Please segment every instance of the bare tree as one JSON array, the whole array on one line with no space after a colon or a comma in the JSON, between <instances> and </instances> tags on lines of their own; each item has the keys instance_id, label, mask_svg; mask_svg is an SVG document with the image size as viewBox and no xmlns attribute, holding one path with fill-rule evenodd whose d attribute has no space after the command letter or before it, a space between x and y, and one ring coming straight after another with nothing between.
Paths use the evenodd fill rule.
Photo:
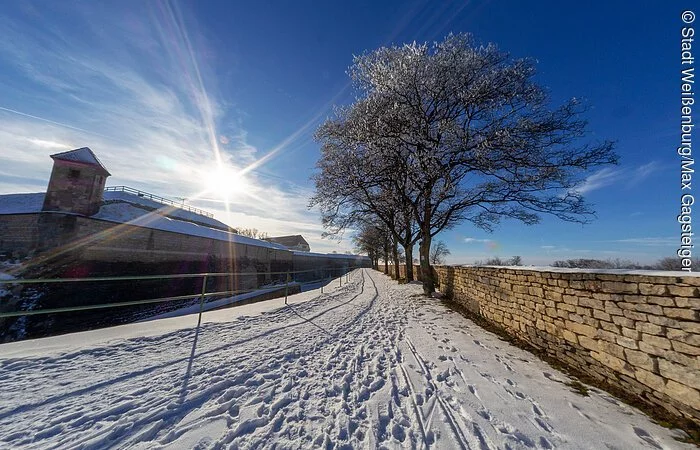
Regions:
<instances>
[{"instance_id":1,"label":"bare tree","mask_svg":"<svg viewBox=\"0 0 700 450\"><path fill-rule=\"evenodd\" d=\"M250 237L250 238L263 240L268 238L269 234L265 232L261 232L255 228L238 228L238 234L243 236Z\"/></svg>"},{"instance_id":2,"label":"bare tree","mask_svg":"<svg viewBox=\"0 0 700 450\"><path fill-rule=\"evenodd\" d=\"M584 110L575 99L553 110L549 110L546 92L532 80L535 72L532 60L512 59L493 45L477 46L469 35L451 35L441 42L430 45L413 43L399 47L383 48L355 58L350 74L359 90L358 100L350 107L338 110L336 117L323 124L316 137L324 144L316 178L317 202L323 202L322 211L352 216L358 203L368 210L374 210L378 198L402 199L399 204L409 208L420 239L420 261L426 295L434 292L430 255L432 237L441 231L467 220L479 227L490 231L503 217L515 218L527 224L537 223L544 212L568 221L586 222L594 213L575 189L590 168L618 162L611 142L578 145L586 130L586 121L580 118ZM322 191L334 177L332 170L346 170L352 176L346 177L354 192L365 192L361 200L344 191L324 200ZM338 161L343 161L352 168L338 167Z\"/></svg>"},{"instance_id":3,"label":"bare tree","mask_svg":"<svg viewBox=\"0 0 700 450\"><path fill-rule=\"evenodd\" d=\"M430 263L434 265L439 265L445 263L445 257L451 254L450 250L447 247L445 243L441 239L440 241L435 242L431 249L430 258Z\"/></svg>"},{"instance_id":4,"label":"bare tree","mask_svg":"<svg viewBox=\"0 0 700 450\"><path fill-rule=\"evenodd\" d=\"M514 256L509 259L502 259L497 256L486 259L485 261L476 261L475 265L501 266L518 266L522 265L522 258L519 256Z\"/></svg>"},{"instance_id":5,"label":"bare tree","mask_svg":"<svg viewBox=\"0 0 700 450\"><path fill-rule=\"evenodd\" d=\"M379 258L384 259L387 257L384 253L386 237L385 233L371 222L366 222L361 225L353 238L356 250L361 253L366 253L373 263L373 266L378 269L379 263Z\"/></svg>"},{"instance_id":6,"label":"bare tree","mask_svg":"<svg viewBox=\"0 0 700 450\"><path fill-rule=\"evenodd\" d=\"M413 246L419 238L419 230L415 221L411 201L411 185L407 173L407 165L402 155L393 153L390 158L386 158L387 148L383 148L381 143L375 142L375 148L368 146L358 146L353 143L367 139L369 110L373 108L369 103L360 107L337 111L343 120L329 121L322 125L316 133L316 138L323 142L322 157L317 164L318 172L313 178L316 185L316 194L311 198L310 206L319 206L327 236L336 236L347 228L367 220L367 216L374 217L389 234L392 242L392 255L397 256L394 247L401 245L409 259L413 260ZM406 273L407 281L413 281L413 266L407 266Z\"/></svg>"}]
</instances>

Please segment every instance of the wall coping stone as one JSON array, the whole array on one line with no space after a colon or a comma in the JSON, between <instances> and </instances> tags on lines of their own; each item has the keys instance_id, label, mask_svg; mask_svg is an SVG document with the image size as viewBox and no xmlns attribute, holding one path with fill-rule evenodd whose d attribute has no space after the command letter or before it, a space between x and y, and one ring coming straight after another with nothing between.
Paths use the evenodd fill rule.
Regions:
<instances>
[{"instance_id":1,"label":"wall coping stone","mask_svg":"<svg viewBox=\"0 0 700 450\"><path fill-rule=\"evenodd\" d=\"M657 276L664 277L695 277L700 278L700 272L672 271L648 270L609 269L593 269L571 268L563 268L548 266L502 266L480 265L466 265L449 265L435 266L438 267L468 268L478 269L481 268L540 272L563 273L584 273L597 274L628 275Z\"/></svg>"}]
</instances>

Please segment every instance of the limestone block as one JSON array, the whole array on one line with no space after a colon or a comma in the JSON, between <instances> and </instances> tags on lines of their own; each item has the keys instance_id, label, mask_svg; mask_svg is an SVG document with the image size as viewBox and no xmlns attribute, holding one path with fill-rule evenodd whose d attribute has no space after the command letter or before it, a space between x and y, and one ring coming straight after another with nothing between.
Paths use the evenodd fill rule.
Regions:
<instances>
[{"instance_id":1,"label":"limestone block","mask_svg":"<svg viewBox=\"0 0 700 450\"><path fill-rule=\"evenodd\" d=\"M662 359L658 359L659 374L665 378L671 379L695 389L700 389L700 370L690 369L684 366Z\"/></svg>"},{"instance_id":2,"label":"limestone block","mask_svg":"<svg viewBox=\"0 0 700 450\"><path fill-rule=\"evenodd\" d=\"M668 290L666 285L660 284L639 283L639 289L641 294L645 295L662 296L667 294Z\"/></svg>"},{"instance_id":3,"label":"limestone block","mask_svg":"<svg viewBox=\"0 0 700 450\"><path fill-rule=\"evenodd\" d=\"M578 305L582 307L592 308L593 309L604 310L605 306L605 305L604 301L596 299L590 298L580 298L578 302Z\"/></svg>"},{"instance_id":4,"label":"limestone block","mask_svg":"<svg viewBox=\"0 0 700 450\"><path fill-rule=\"evenodd\" d=\"M674 299L676 307L682 308L686 308L698 310L700 309L700 298L675 297ZM673 306L671 305L662 305L665 306Z\"/></svg>"},{"instance_id":5,"label":"limestone block","mask_svg":"<svg viewBox=\"0 0 700 450\"><path fill-rule=\"evenodd\" d=\"M663 349L655 346L644 341L640 341L638 342L639 348L640 350L648 354L658 356L662 356L665 354L666 350Z\"/></svg>"},{"instance_id":6,"label":"limestone block","mask_svg":"<svg viewBox=\"0 0 700 450\"><path fill-rule=\"evenodd\" d=\"M632 376L634 376L634 371L632 367L625 361L609 354L601 351L597 352L591 352L591 357L617 372Z\"/></svg>"},{"instance_id":7,"label":"limestone block","mask_svg":"<svg viewBox=\"0 0 700 450\"><path fill-rule=\"evenodd\" d=\"M621 333L620 328L621 330L621 327L612 323L600 320L599 325L602 329L612 333L619 334Z\"/></svg>"},{"instance_id":8,"label":"limestone block","mask_svg":"<svg viewBox=\"0 0 700 450\"><path fill-rule=\"evenodd\" d=\"M655 372L657 371L655 358L643 352L628 348L624 350L625 358L629 363L637 368L641 368L646 370L650 372Z\"/></svg>"},{"instance_id":9,"label":"limestone block","mask_svg":"<svg viewBox=\"0 0 700 450\"><path fill-rule=\"evenodd\" d=\"M672 300L674 299L670 297L648 296L646 298L647 303L654 304L662 306L679 306Z\"/></svg>"},{"instance_id":10,"label":"limestone block","mask_svg":"<svg viewBox=\"0 0 700 450\"><path fill-rule=\"evenodd\" d=\"M612 321L610 314L607 313L601 310L595 309L597 310L593 310L593 317L600 320L608 322Z\"/></svg>"},{"instance_id":11,"label":"limestone block","mask_svg":"<svg viewBox=\"0 0 700 450\"><path fill-rule=\"evenodd\" d=\"M623 316L622 309L617 306L614 302L610 301L606 301L605 304L605 312L612 315Z\"/></svg>"},{"instance_id":12,"label":"limestone block","mask_svg":"<svg viewBox=\"0 0 700 450\"><path fill-rule=\"evenodd\" d=\"M664 307L663 310L665 315L670 318L676 318L684 320L693 321L700 321L700 311L689 309L682 308L678 308Z\"/></svg>"},{"instance_id":13,"label":"limestone block","mask_svg":"<svg viewBox=\"0 0 700 450\"><path fill-rule=\"evenodd\" d=\"M612 317L613 323L620 326L629 328L633 328L635 325L634 321L628 318L614 315Z\"/></svg>"},{"instance_id":14,"label":"limestone block","mask_svg":"<svg viewBox=\"0 0 700 450\"><path fill-rule=\"evenodd\" d=\"M693 286L679 286L674 284L668 286L668 291L672 296L687 297L696 297L694 298L700 297L700 293L698 292L698 288Z\"/></svg>"},{"instance_id":15,"label":"limestone block","mask_svg":"<svg viewBox=\"0 0 700 450\"><path fill-rule=\"evenodd\" d=\"M679 322L679 328L685 331L697 334L700 334L700 322Z\"/></svg>"},{"instance_id":16,"label":"limestone block","mask_svg":"<svg viewBox=\"0 0 700 450\"><path fill-rule=\"evenodd\" d=\"M570 330L577 334L582 335L589 337L595 337L598 331L596 328L583 324L569 321L566 321L566 329Z\"/></svg>"},{"instance_id":17,"label":"limestone block","mask_svg":"<svg viewBox=\"0 0 700 450\"><path fill-rule=\"evenodd\" d=\"M636 368L634 376L639 381L645 385L648 386L657 391L662 391L665 387L665 382L663 378L648 371L640 368Z\"/></svg>"},{"instance_id":18,"label":"limestone block","mask_svg":"<svg viewBox=\"0 0 700 450\"><path fill-rule=\"evenodd\" d=\"M599 339L614 343L616 342L616 339L619 335L616 333L610 332L602 329L598 329L596 333L596 338Z\"/></svg>"},{"instance_id":19,"label":"limestone block","mask_svg":"<svg viewBox=\"0 0 700 450\"><path fill-rule=\"evenodd\" d=\"M672 346L675 351L690 355L700 356L700 347L677 341L671 341Z\"/></svg>"},{"instance_id":20,"label":"limestone block","mask_svg":"<svg viewBox=\"0 0 700 450\"><path fill-rule=\"evenodd\" d=\"M629 283L613 281L603 281L601 290L604 292L613 293L617 293L638 294L639 292L638 283Z\"/></svg>"},{"instance_id":21,"label":"limestone block","mask_svg":"<svg viewBox=\"0 0 700 450\"><path fill-rule=\"evenodd\" d=\"M638 331L649 334L660 336L664 336L666 333L666 329L663 327L652 323L644 322L637 322L635 326Z\"/></svg>"},{"instance_id":22,"label":"limestone block","mask_svg":"<svg viewBox=\"0 0 700 450\"><path fill-rule=\"evenodd\" d=\"M663 390L664 393L675 400L694 409L700 409L700 391L672 380L668 380Z\"/></svg>"},{"instance_id":23,"label":"limestone block","mask_svg":"<svg viewBox=\"0 0 700 450\"><path fill-rule=\"evenodd\" d=\"M651 345L658 348L667 350L672 348L670 340L666 338L653 335L645 334L647 333L642 333L642 341Z\"/></svg>"},{"instance_id":24,"label":"limestone block","mask_svg":"<svg viewBox=\"0 0 700 450\"><path fill-rule=\"evenodd\" d=\"M612 342L601 340L597 340L597 345L599 350L612 355L618 358L622 359L626 359L625 352L625 348L618 345Z\"/></svg>"},{"instance_id":25,"label":"limestone block","mask_svg":"<svg viewBox=\"0 0 700 450\"><path fill-rule=\"evenodd\" d=\"M656 325L673 328L681 329L681 322L678 320L662 316L648 315L648 322Z\"/></svg>"},{"instance_id":26,"label":"limestone block","mask_svg":"<svg viewBox=\"0 0 700 450\"><path fill-rule=\"evenodd\" d=\"M638 330L624 327L626 328L621 328L621 334L626 337L632 339L636 341L641 340L641 334Z\"/></svg>"},{"instance_id":27,"label":"limestone block","mask_svg":"<svg viewBox=\"0 0 700 450\"><path fill-rule=\"evenodd\" d=\"M663 310L661 306L649 304L637 304L636 306L636 310L640 312L652 314L657 315L663 315Z\"/></svg>"},{"instance_id":28,"label":"limestone block","mask_svg":"<svg viewBox=\"0 0 700 450\"><path fill-rule=\"evenodd\" d=\"M616 343L621 346L630 349L638 349L638 345L636 340L623 336L618 336L616 339Z\"/></svg>"},{"instance_id":29,"label":"limestone block","mask_svg":"<svg viewBox=\"0 0 700 450\"><path fill-rule=\"evenodd\" d=\"M647 321L647 315L643 313L636 312L634 311L624 310L623 312L623 316L629 319L631 319L637 321Z\"/></svg>"},{"instance_id":30,"label":"limestone block","mask_svg":"<svg viewBox=\"0 0 700 450\"><path fill-rule=\"evenodd\" d=\"M579 336L579 344L583 347L589 350L597 351L599 350L598 341L594 339L584 336Z\"/></svg>"}]
</instances>

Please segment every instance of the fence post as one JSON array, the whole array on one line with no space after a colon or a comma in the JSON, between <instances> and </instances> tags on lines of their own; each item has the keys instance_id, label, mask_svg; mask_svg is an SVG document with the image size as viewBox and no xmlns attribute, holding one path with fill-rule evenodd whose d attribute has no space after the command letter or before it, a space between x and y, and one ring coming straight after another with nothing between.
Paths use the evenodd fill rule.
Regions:
<instances>
[{"instance_id":1,"label":"fence post","mask_svg":"<svg viewBox=\"0 0 700 450\"><path fill-rule=\"evenodd\" d=\"M288 286L290 279L290 275L288 270L286 275L285 292L285 304L289 304L287 303L288 299Z\"/></svg>"},{"instance_id":2,"label":"fence post","mask_svg":"<svg viewBox=\"0 0 700 450\"><path fill-rule=\"evenodd\" d=\"M203 311L203 306L206 290L207 279L208 275L206 273L203 278L203 282L201 295L200 300L200 307L197 328L198 326L198 329L201 324L201 320Z\"/></svg>"},{"instance_id":3,"label":"fence post","mask_svg":"<svg viewBox=\"0 0 700 450\"><path fill-rule=\"evenodd\" d=\"M322 269L321 288L321 294L323 294L323 290L325 279L325 269Z\"/></svg>"},{"instance_id":4,"label":"fence post","mask_svg":"<svg viewBox=\"0 0 700 450\"><path fill-rule=\"evenodd\" d=\"M339 278L340 286L341 288L342 286L342 271Z\"/></svg>"}]
</instances>

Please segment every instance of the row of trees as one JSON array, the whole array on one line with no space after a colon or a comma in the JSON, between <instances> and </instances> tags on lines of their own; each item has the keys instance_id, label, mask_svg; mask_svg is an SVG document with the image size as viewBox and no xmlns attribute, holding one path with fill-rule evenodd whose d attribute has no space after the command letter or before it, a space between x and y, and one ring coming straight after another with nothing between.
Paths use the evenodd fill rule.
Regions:
<instances>
[{"instance_id":1,"label":"row of trees","mask_svg":"<svg viewBox=\"0 0 700 450\"><path fill-rule=\"evenodd\" d=\"M594 213L576 190L588 169L618 162L611 142L578 144L586 130L586 121L581 118L584 109L575 98L552 110L545 90L533 81L535 66L530 59L514 59L492 45L476 45L470 35L449 35L443 42L384 47L355 58L349 73L357 89L357 100L349 106L337 108L334 116L319 127L314 138L321 144L321 155L314 177L316 191L309 206L319 208L327 235L338 236L347 228L359 229L361 235L377 233L387 240L383 250L398 265L398 247L403 248L407 261L413 261L413 246L417 243L425 294L434 292L430 255L433 236L466 220L481 229L491 230L506 216L528 224L537 223L543 212L567 221L587 222ZM407 280L413 280L412 265L407 264Z\"/></svg>"},{"instance_id":2,"label":"row of trees","mask_svg":"<svg viewBox=\"0 0 700 450\"><path fill-rule=\"evenodd\" d=\"M269 238L269 234L266 232L262 232L255 228L239 228L237 231L239 235L261 240Z\"/></svg>"},{"instance_id":3,"label":"row of trees","mask_svg":"<svg viewBox=\"0 0 700 450\"><path fill-rule=\"evenodd\" d=\"M653 270L672 271L679 271L683 270L681 259L676 256L662 258L652 264L642 264L627 260L618 258L602 260L596 259L578 259L558 260L553 263L553 267L574 268L611 269ZM700 258L694 258L692 267L700 267Z\"/></svg>"},{"instance_id":4,"label":"row of trees","mask_svg":"<svg viewBox=\"0 0 700 450\"><path fill-rule=\"evenodd\" d=\"M399 247L399 243L390 232L375 223L366 222L361 224L359 229L355 234L353 238L356 253L364 253L368 255L372 261L374 267L378 267L381 259L384 263L384 269L385 273L389 273L389 261L391 261L394 272L393 276L397 279L401 278L399 267L402 263L407 265L406 270L408 274L407 281L413 281L413 264L418 260L406 257L406 250ZM451 254L445 243L441 240L434 243L430 252L430 263L434 265L440 264L444 264L447 256ZM412 249L409 249L408 254L412 254Z\"/></svg>"}]
</instances>

